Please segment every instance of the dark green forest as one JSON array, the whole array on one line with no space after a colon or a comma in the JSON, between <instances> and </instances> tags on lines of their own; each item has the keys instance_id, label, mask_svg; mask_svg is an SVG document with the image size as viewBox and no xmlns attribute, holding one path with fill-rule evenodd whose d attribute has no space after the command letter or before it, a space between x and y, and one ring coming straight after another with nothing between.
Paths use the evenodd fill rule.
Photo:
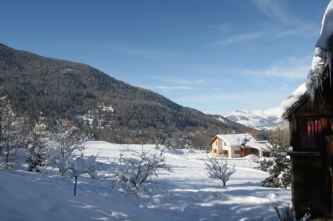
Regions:
<instances>
[{"instance_id":1,"label":"dark green forest","mask_svg":"<svg viewBox=\"0 0 333 221\"><path fill-rule=\"evenodd\" d=\"M44 57L28 52L15 50L0 43L0 86L10 102L13 110L19 116L27 118L34 124L42 114L46 123L50 126L58 119L66 119L72 122L88 133L92 133L96 139L119 143L150 143L171 144L177 147L188 145L198 148L202 148L203 144L198 145L196 140L200 140L207 144L211 138L220 133L241 133L253 131L252 129L228 120L219 115L208 115L194 109L182 106L152 91L130 85L114 78L88 65L62 60Z\"/></svg>"}]
</instances>

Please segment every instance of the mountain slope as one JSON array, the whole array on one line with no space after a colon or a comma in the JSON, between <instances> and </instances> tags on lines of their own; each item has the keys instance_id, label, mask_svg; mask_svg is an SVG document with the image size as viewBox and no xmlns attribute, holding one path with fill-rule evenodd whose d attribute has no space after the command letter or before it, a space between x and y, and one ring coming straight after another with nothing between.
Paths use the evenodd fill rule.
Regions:
<instances>
[{"instance_id":1,"label":"mountain slope","mask_svg":"<svg viewBox=\"0 0 333 221\"><path fill-rule=\"evenodd\" d=\"M267 130L269 131L273 129L275 125L283 124L284 122L281 117L281 112L279 107L275 108L271 108L264 111L258 110L236 110L234 111L230 114L224 117L226 118L233 121L246 126L254 128L258 130Z\"/></svg>"},{"instance_id":2,"label":"mountain slope","mask_svg":"<svg viewBox=\"0 0 333 221\"><path fill-rule=\"evenodd\" d=\"M183 107L156 93L142 88L132 86L116 79L88 65L44 57L28 52L16 50L0 44L0 85L8 96L14 110L23 116L27 116L36 120L41 112L51 121L60 118L66 118L72 120L77 116L93 112L95 118L106 120L110 123L113 133L120 133L118 128L124 128L128 131L152 127L156 130L161 129L165 132L167 128L175 128L179 130L185 130L202 126L209 130L209 136L213 136L217 133L242 132L249 131L247 127L228 120L220 121L216 116L206 115L194 109ZM113 107L113 112L105 113L98 109L99 104ZM139 130L135 136L141 135Z\"/></svg>"}]
</instances>

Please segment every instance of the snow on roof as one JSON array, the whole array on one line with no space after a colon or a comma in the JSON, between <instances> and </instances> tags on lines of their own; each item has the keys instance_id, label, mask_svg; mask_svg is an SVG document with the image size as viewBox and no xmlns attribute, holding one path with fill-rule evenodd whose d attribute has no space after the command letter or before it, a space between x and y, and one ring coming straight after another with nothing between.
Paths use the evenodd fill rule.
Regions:
<instances>
[{"instance_id":1,"label":"snow on roof","mask_svg":"<svg viewBox=\"0 0 333 221\"><path fill-rule=\"evenodd\" d=\"M299 100L305 95L306 95L307 90L306 86L306 82L303 82L288 98L281 103L280 107L283 118L287 118L286 113L287 111L296 105Z\"/></svg>"},{"instance_id":2,"label":"snow on roof","mask_svg":"<svg viewBox=\"0 0 333 221\"><path fill-rule=\"evenodd\" d=\"M280 109L281 107L282 116L287 119L287 111L294 107L301 98L306 94L310 96L310 100L314 99L315 92L317 88L321 86L322 80L322 73L326 63L327 63L331 74L332 69L332 63L331 65L333 46L332 41L330 44L330 38L333 34L333 0L331 0L328 5L323 17L322 23L322 27L321 31L320 36L316 44L316 48L311 65L306 81L302 84L299 87L295 92L284 101L281 104Z\"/></svg>"},{"instance_id":3,"label":"snow on roof","mask_svg":"<svg viewBox=\"0 0 333 221\"><path fill-rule=\"evenodd\" d=\"M267 142L261 142L256 140L249 134L220 134L215 136L223 140L227 143L228 146L248 146L262 151L263 150L269 150L269 146L270 147L272 146Z\"/></svg>"},{"instance_id":4,"label":"snow on roof","mask_svg":"<svg viewBox=\"0 0 333 221\"><path fill-rule=\"evenodd\" d=\"M226 142L228 146L238 146L242 145L245 141L250 139L254 139L251 135L247 134L220 134L216 136L221 139L222 139Z\"/></svg>"},{"instance_id":5,"label":"snow on roof","mask_svg":"<svg viewBox=\"0 0 333 221\"><path fill-rule=\"evenodd\" d=\"M331 0L327 7L327 8L323 17L322 23L322 27L321 31L320 36L316 44L316 47L320 47L323 50L328 51L332 51L332 46L329 45L329 38L332 36L333 32L333 1Z\"/></svg>"},{"instance_id":6,"label":"snow on roof","mask_svg":"<svg viewBox=\"0 0 333 221\"><path fill-rule=\"evenodd\" d=\"M269 149L273 146L270 143L266 142L267 143L262 143L258 141L254 140L256 139L251 139L251 140L245 143L245 145L259 150L262 151L266 151L271 150Z\"/></svg>"}]
</instances>

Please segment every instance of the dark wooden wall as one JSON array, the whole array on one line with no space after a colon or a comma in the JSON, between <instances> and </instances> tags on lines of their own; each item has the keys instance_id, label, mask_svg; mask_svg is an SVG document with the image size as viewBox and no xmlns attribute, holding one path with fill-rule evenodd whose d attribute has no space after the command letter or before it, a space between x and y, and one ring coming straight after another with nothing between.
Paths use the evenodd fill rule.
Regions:
<instances>
[{"instance_id":1,"label":"dark wooden wall","mask_svg":"<svg viewBox=\"0 0 333 221\"><path fill-rule=\"evenodd\" d=\"M331 194L327 188L327 182L331 182L326 180L324 172L321 158L320 153L314 154L299 154L295 153L291 156L292 162L292 201L294 209L298 214L298 219L302 217L306 212L308 207L311 208L313 216L322 216L330 213L330 202L327 202L326 196L328 198Z\"/></svg>"},{"instance_id":2,"label":"dark wooden wall","mask_svg":"<svg viewBox=\"0 0 333 221\"><path fill-rule=\"evenodd\" d=\"M323 157L325 146L324 140L319 146L319 148L311 149L300 148L299 121L303 119L319 118L321 121L322 135L329 136L332 131L329 132L327 123L327 119L333 118L333 86L332 86L329 78L323 82L323 90L317 90L314 102L311 102L308 97L302 100L289 115L290 137L290 144L293 150L288 153L291 157L292 165L292 200L293 208L297 213L297 219L299 219L305 214L307 207L311 208L313 217L317 217L324 216L332 212L332 180L328 174L326 163Z\"/></svg>"}]
</instances>

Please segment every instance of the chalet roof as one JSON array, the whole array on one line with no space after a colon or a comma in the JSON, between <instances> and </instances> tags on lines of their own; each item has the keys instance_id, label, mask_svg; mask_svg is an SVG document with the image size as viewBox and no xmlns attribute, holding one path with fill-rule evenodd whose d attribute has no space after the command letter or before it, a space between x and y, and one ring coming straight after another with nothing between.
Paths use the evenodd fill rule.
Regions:
<instances>
[{"instance_id":1,"label":"chalet roof","mask_svg":"<svg viewBox=\"0 0 333 221\"><path fill-rule=\"evenodd\" d=\"M250 134L219 134L215 136L215 138L210 142L212 143L216 138L220 138L221 139L229 146L245 146L250 147L263 151L263 150L267 151L273 146L266 141L267 142L259 141L255 140Z\"/></svg>"}]
</instances>

